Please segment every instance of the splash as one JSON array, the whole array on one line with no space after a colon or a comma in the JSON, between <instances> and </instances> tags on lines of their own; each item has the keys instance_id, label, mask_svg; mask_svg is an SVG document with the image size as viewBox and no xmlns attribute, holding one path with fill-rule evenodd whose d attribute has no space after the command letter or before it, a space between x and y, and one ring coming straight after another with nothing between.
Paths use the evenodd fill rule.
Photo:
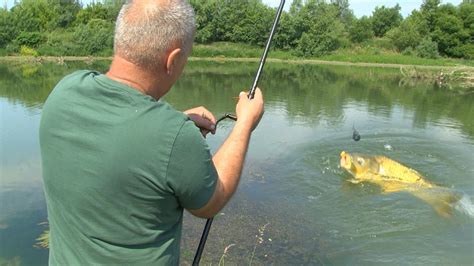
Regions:
<instances>
[{"instance_id":1,"label":"splash","mask_svg":"<svg viewBox=\"0 0 474 266\"><path fill-rule=\"evenodd\" d=\"M469 196L465 195L463 195L463 196L459 202L455 205L456 210L460 211L460 212L470 216L472 218L474 218L474 205L470 199Z\"/></svg>"}]
</instances>

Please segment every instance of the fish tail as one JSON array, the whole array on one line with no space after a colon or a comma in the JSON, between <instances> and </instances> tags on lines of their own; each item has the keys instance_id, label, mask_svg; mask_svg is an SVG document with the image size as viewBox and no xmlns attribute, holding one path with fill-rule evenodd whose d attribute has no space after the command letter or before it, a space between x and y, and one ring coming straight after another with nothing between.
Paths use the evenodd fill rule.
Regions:
<instances>
[{"instance_id":1,"label":"fish tail","mask_svg":"<svg viewBox=\"0 0 474 266\"><path fill-rule=\"evenodd\" d=\"M452 191L445 189L439 189L433 188L435 189L426 189L413 192L414 195L424 201L431 205L434 209L440 216L448 218L452 216L454 204L460 200L460 196Z\"/></svg>"}]
</instances>

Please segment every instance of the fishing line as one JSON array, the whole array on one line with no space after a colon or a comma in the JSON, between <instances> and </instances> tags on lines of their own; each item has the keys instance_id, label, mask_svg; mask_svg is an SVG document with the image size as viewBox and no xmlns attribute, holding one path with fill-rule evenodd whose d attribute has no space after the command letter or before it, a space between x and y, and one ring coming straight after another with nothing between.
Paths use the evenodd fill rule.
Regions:
<instances>
[{"instance_id":1,"label":"fishing line","mask_svg":"<svg viewBox=\"0 0 474 266\"><path fill-rule=\"evenodd\" d=\"M248 99L253 100L255 92L266 61L270 46L279 21L282 13L285 2L285 0L281 0L279 7L277 11L273 25L263 53L260 62L259 67L257 71L255 79L251 88L248 95ZM213 218L209 218L206 222L206 224L201 237L200 242L193 261L193 266L199 265L202 254L213 220ZM237 117L232 114L226 113L223 117L219 118L216 122L216 127L219 122L223 120L228 118L236 121Z\"/></svg>"}]
</instances>

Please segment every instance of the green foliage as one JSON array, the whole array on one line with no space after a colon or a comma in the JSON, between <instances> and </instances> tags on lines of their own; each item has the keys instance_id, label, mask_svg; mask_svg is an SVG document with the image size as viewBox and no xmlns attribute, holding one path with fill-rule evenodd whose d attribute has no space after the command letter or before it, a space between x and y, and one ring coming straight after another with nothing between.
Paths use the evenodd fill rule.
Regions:
<instances>
[{"instance_id":1,"label":"green foliage","mask_svg":"<svg viewBox=\"0 0 474 266\"><path fill-rule=\"evenodd\" d=\"M402 55L409 56L416 56L416 51L411 47L407 47L406 49L402 51Z\"/></svg>"},{"instance_id":2,"label":"green foliage","mask_svg":"<svg viewBox=\"0 0 474 266\"><path fill-rule=\"evenodd\" d=\"M263 46L266 40L266 36L261 32L268 32L269 25L271 25L273 18L273 13L271 9L258 0L227 1L205 0L195 0L191 2L196 12L197 16L196 20L197 26L196 41L199 43L206 43L218 41L222 41L239 42Z\"/></svg>"},{"instance_id":3,"label":"green foliage","mask_svg":"<svg viewBox=\"0 0 474 266\"><path fill-rule=\"evenodd\" d=\"M75 0L49 0L49 4L51 5L57 15L56 18L56 23L55 27L66 28L73 24L74 20L75 20L78 13L81 9L81 5L79 1Z\"/></svg>"},{"instance_id":4,"label":"green foliage","mask_svg":"<svg viewBox=\"0 0 474 266\"><path fill-rule=\"evenodd\" d=\"M457 55L457 57L464 58L470 60L474 60L474 44L472 43L467 43L453 48L451 51L454 54L452 55Z\"/></svg>"},{"instance_id":5,"label":"green foliage","mask_svg":"<svg viewBox=\"0 0 474 266\"><path fill-rule=\"evenodd\" d=\"M435 59L439 57L438 47L437 43L433 41L428 37L429 38L424 38L416 48L416 53L419 57L426 58Z\"/></svg>"},{"instance_id":6,"label":"green foliage","mask_svg":"<svg viewBox=\"0 0 474 266\"><path fill-rule=\"evenodd\" d=\"M35 48L39 46L39 44L43 42L44 39L42 34L39 32L22 32L15 38L15 43L19 45L20 46L26 46Z\"/></svg>"},{"instance_id":7,"label":"green foliage","mask_svg":"<svg viewBox=\"0 0 474 266\"><path fill-rule=\"evenodd\" d=\"M293 0L288 11L283 12L272 47L281 50L271 52L286 58L295 56L314 57L325 57L346 49L365 49L373 55L395 50L402 53L431 58L440 56L473 59L474 27L474 4L470 1L464 1L458 6L442 4L440 0L424 0L419 11L414 11L404 20L400 14L400 6L388 7L377 7L369 17L355 18L347 0ZM80 0L19 0L11 10L0 9L0 48L3 54L20 54L22 46L33 48L41 55L68 56L96 55L107 56L112 54L115 18L125 0L105 0L95 1L83 7ZM215 49L208 46L199 46L193 55L206 56L220 55L228 56L259 57L267 38L276 10L263 4L261 0L189 0L196 13L196 43L201 44L218 43Z\"/></svg>"},{"instance_id":8,"label":"green foliage","mask_svg":"<svg viewBox=\"0 0 474 266\"><path fill-rule=\"evenodd\" d=\"M441 54L453 57L463 57L456 48L466 43L469 39L469 35L468 31L464 29L464 25L462 20L456 14L452 14L453 9L440 9L437 15L436 21L435 28L431 35L433 40L437 42L439 47L439 50Z\"/></svg>"},{"instance_id":9,"label":"green foliage","mask_svg":"<svg viewBox=\"0 0 474 266\"><path fill-rule=\"evenodd\" d=\"M423 0L423 2L421 6L421 12L424 17L425 21L426 21L430 31L433 31L435 27L436 21L437 11L439 6L441 2L441 0Z\"/></svg>"},{"instance_id":10,"label":"green foliage","mask_svg":"<svg viewBox=\"0 0 474 266\"><path fill-rule=\"evenodd\" d=\"M406 19L406 20L402 22L400 26L393 29L389 31L386 35L392 42L399 51L403 51L409 47L413 48L417 46L420 42L422 40L422 36L418 29L417 25L415 21L410 19Z\"/></svg>"},{"instance_id":11,"label":"green foliage","mask_svg":"<svg viewBox=\"0 0 474 266\"><path fill-rule=\"evenodd\" d=\"M35 57L39 55L37 51L34 49L27 46L23 46L25 45L21 46L20 51L20 55L23 56L35 56Z\"/></svg>"},{"instance_id":12,"label":"green foliage","mask_svg":"<svg viewBox=\"0 0 474 266\"><path fill-rule=\"evenodd\" d=\"M73 31L69 31L64 29L58 29L46 35L46 42L40 45L37 50L42 55L62 56L66 56L83 55L83 47L78 43L76 39Z\"/></svg>"},{"instance_id":13,"label":"green foliage","mask_svg":"<svg viewBox=\"0 0 474 266\"><path fill-rule=\"evenodd\" d=\"M0 47L4 47L13 40L15 39L16 34L16 30L15 25L12 20L12 16L10 12L9 12L4 9L0 9Z\"/></svg>"},{"instance_id":14,"label":"green foliage","mask_svg":"<svg viewBox=\"0 0 474 266\"><path fill-rule=\"evenodd\" d=\"M403 18L400 13L401 8L398 4L392 8L388 8L384 6L376 7L372 17L372 23L373 29L375 36L380 37L384 36L388 31L395 27L399 26Z\"/></svg>"},{"instance_id":15,"label":"green foliage","mask_svg":"<svg viewBox=\"0 0 474 266\"><path fill-rule=\"evenodd\" d=\"M371 19L365 16L363 16L363 17L355 21L351 27L349 28L349 32L351 41L357 43L361 43L371 39L374 37L374 33L372 29L372 23Z\"/></svg>"},{"instance_id":16,"label":"green foliage","mask_svg":"<svg viewBox=\"0 0 474 266\"><path fill-rule=\"evenodd\" d=\"M107 49L113 46L113 38L114 26L111 22L100 19L91 19L87 25L81 25L77 26L74 35L76 41L82 48L82 55L99 55Z\"/></svg>"},{"instance_id":17,"label":"green foliage","mask_svg":"<svg viewBox=\"0 0 474 266\"><path fill-rule=\"evenodd\" d=\"M336 6L327 4L323 2L309 1L300 11L302 19L298 22L302 23L301 28L305 29L297 43L296 52L301 55L308 56L320 56L336 50L339 48L344 46L347 42L345 29L343 24L339 18L339 11Z\"/></svg>"},{"instance_id":18,"label":"green foliage","mask_svg":"<svg viewBox=\"0 0 474 266\"><path fill-rule=\"evenodd\" d=\"M93 3L85 8L80 10L77 14L76 19L75 21L76 25L87 25L90 21L94 19L98 19L107 20L109 15L108 13L109 13L105 5L99 2L97 3Z\"/></svg>"},{"instance_id":19,"label":"green foliage","mask_svg":"<svg viewBox=\"0 0 474 266\"><path fill-rule=\"evenodd\" d=\"M50 4L50 0L22 0L19 4L15 5L12 9L13 20L19 32L43 32L55 28L59 19L59 14L55 12L54 3Z\"/></svg>"},{"instance_id":20,"label":"green foliage","mask_svg":"<svg viewBox=\"0 0 474 266\"><path fill-rule=\"evenodd\" d=\"M470 1L472 2L470 4L466 3L460 5L459 8L459 15L461 19L463 22L464 29L468 32L468 34L470 37L470 42L474 44L474 2Z\"/></svg>"}]
</instances>

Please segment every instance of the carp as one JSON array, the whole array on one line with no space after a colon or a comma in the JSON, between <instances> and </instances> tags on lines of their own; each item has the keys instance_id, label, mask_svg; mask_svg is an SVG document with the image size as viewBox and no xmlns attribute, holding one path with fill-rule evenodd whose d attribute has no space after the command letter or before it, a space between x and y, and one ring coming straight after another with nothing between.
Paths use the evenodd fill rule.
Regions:
<instances>
[{"instance_id":1,"label":"carp","mask_svg":"<svg viewBox=\"0 0 474 266\"><path fill-rule=\"evenodd\" d=\"M453 204L460 200L460 197L450 190L439 186L425 179L420 173L393 160L384 156L373 156L358 154L352 154L342 151L340 155L340 166L349 172L354 177L348 182L355 183L366 182L374 184L380 187L384 193L400 192L403 191L408 192L431 205L438 214L444 217L451 217L453 209Z\"/></svg>"}]
</instances>

